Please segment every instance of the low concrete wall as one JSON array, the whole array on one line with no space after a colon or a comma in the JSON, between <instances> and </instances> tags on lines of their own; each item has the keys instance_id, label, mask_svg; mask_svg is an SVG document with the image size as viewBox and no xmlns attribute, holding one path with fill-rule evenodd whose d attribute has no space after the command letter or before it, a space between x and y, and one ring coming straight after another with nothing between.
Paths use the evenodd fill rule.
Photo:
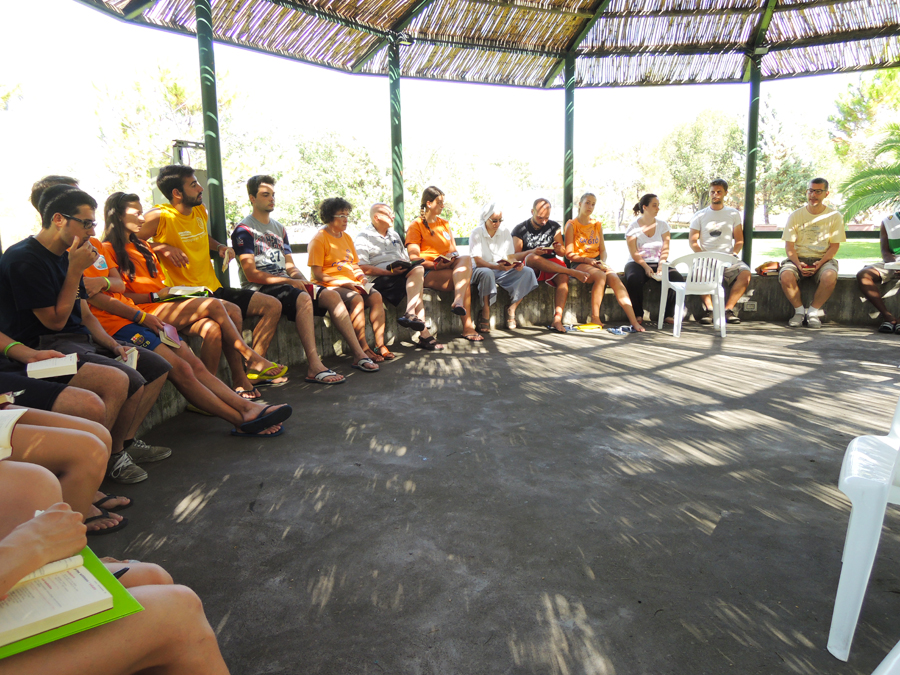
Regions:
<instances>
[{"instance_id":1,"label":"low concrete wall","mask_svg":"<svg viewBox=\"0 0 900 675\"><path fill-rule=\"evenodd\" d=\"M760 277L754 274L747 292L742 300L739 313L743 321L786 322L793 312L776 277ZM864 301L853 276L841 276L838 281L835 292L825 305L825 321L839 324L865 326L877 325L877 313L871 304ZM441 338L456 336L462 332L462 320L450 311L452 295L425 289L424 296L426 315L430 329ZM522 326L547 326L553 319L554 288L542 284L519 304L516 321ZM281 320L267 356L270 360L290 366L299 366L306 363L306 357L292 322ZM187 401L167 382L156 404L142 426L140 433L183 411ZM566 324L575 324L589 320L591 288L572 279L563 319ZM315 319L317 348L321 357L345 354L345 344L328 317ZM399 341L410 342L414 334L396 324L397 310L386 304L386 342L390 345ZM601 309L602 322L614 325L626 324L626 316L608 287ZM499 288L497 300L492 309L492 325L505 329L506 309L510 302L508 294ZM644 307L655 320L659 305L660 285L651 283L645 286ZM900 280L884 284L883 290L889 309L900 315ZM804 305L810 305L815 289L813 280L805 279L800 281ZM687 297L686 321L690 321L700 308L699 297ZM230 372L223 357L218 376L230 383ZM252 342L252 319L245 327L245 340ZM295 367L290 375L295 378L302 377L304 370ZM199 352L199 338L190 338L191 346ZM366 326L370 344L374 345L371 326ZM480 312L480 301L473 301L473 312ZM754 311L747 310L748 303L756 303Z\"/></svg>"}]
</instances>

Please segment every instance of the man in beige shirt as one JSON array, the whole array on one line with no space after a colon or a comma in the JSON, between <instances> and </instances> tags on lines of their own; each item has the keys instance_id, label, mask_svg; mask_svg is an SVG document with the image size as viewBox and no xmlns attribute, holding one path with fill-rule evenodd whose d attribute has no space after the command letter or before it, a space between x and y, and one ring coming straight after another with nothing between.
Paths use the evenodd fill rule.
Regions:
<instances>
[{"instance_id":1,"label":"man in beige shirt","mask_svg":"<svg viewBox=\"0 0 900 675\"><path fill-rule=\"evenodd\" d=\"M823 178L815 178L810 181L807 191L807 204L789 215L783 234L787 258L782 264L779 277L782 288L795 312L787 325L798 328L805 321L810 328L821 328L822 306L833 293L838 275L838 264L834 258L840 243L846 241L843 219L840 213L823 203L828 194L828 181ZM803 306L798 282L801 277L813 277L816 284L816 291L809 309Z\"/></svg>"}]
</instances>

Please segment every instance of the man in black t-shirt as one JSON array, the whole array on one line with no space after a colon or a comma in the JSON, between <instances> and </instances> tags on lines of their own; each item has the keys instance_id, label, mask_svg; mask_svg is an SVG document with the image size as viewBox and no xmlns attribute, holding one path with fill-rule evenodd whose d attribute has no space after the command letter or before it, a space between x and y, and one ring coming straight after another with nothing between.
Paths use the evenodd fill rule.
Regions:
<instances>
[{"instance_id":1,"label":"man in black t-shirt","mask_svg":"<svg viewBox=\"0 0 900 675\"><path fill-rule=\"evenodd\" d=\"M114 341L102 328L83 299L87 297L81 273L97 259L98 254L88 240L94 225L96 201L84 192L68 185L57 185L44 190L40 198L42 229L38 235L26 239L9 248L0 259L0 331L30 347L78 354L80 361L117 369L127 377L127 398L123 394L121 407L107 410L107 425L113 438L113 455L110 460L110 477L118 482L133 483L147 478L146 472L135 464L123 449L133 441L135 431L154 403L171 368L165 360L152 353L139 350L138 373L114 359L125 354L125 348ZM143 457L144 461L155 461L163 456Z\"/></svg>"},{"instance_id":2,"label":"man in black t-shirt","mask_svg":"<svg viewBox=\"0 0 900 675\"><path fill-rule=\"evenodd\" d=\"M556 222L549 219L551 207L550 202L543 198L537 198L533 204L532 217L511 230L516 253L527 253L524 259L525 264L535 270L538 275L538 281L543 281L556 288L555 297L555 309L552 327L559 332L567 332L561 320L568 293L568 277L573 277L585 283L588 278L587 274L567 267L563 260L565 256L565 248L562 236L561 226Z\"/></svg>"}]
</instances>

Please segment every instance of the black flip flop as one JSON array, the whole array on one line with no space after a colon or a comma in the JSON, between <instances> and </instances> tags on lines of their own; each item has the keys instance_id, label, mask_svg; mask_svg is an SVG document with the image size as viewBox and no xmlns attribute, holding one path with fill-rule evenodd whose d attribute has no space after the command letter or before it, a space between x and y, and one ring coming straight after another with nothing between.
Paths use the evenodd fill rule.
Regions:
<instances>
[{"instance_id":1,"label":"black flip flop","mask_svg":"<svg viewBox=\"0 0 900 675\"><path fill-rule=\"evenodd\" d=\"M451 310L453 314L454 314L458 316L466 316L467 313L464 307L460 306L452 306Z\"/></svg>"},{"instance_id":2,"label":"black flip flop","mask_svg":"<svg viewBox=\"0 0 900 675\"><path fill-rule=\"evenodd\" d=\"M885 321L878 327L878 332L887 334L894 333L897 325L889 321Z\"/></svg>"},{"instance_id":3,"label":"black flip flop","mask_svg":"<svg viewBox=\"0 0 900 675\"><path fill-rule=\"evenodd\" d=\"M429 336L429 338L421 338L413 343L418 347L422 349L430 351L441 350L443 349L443 345L437 341L434 336Z\"/></svg>"},{"instance_id":4,"label":"black flip flop","mask_svg":"<svg viewBox=\"0 0 900 675\"><path fill-rule=\"evenodd\" d=\"M123 517L121 521L113 527L96 530L88 530L86 533L87 536L96 536L110 534L124 528L128 523L128 518ZM85 520L84 523L86 525L91 522L97 520L110 517L110 512L104 508L98 507L101 512L100 515L91 517Z\"/></svg>"},{"instance_id":5,"label":"black flip flop","mask_svg":"<svg viewBox=\"0 0 900 675\"><path fill-rule=\"evenodd\" d=\"M129 502L123 506L119 506L108 509L108 511L120 511L129 508L133 505L133 499L126 497L103 492L104 497L92 504L95 507L102 509L102 505L111 500L123 498L129 499Z\"/></svg>"},{"instance_id":6,"label":"black flip flop","mask_svg":"<svg viewBox=\"0 0 900 675\"><path fill-rule=\"evenodd\" d=\"M284 422L292 415L292 407L285 403L270 413L266 414L269 409L277 407L274 405L267 405L256 418L243 423L237 427L238 434L231 433L234 435L255 435L268 428Z\"/></svg>"}]
</instances>

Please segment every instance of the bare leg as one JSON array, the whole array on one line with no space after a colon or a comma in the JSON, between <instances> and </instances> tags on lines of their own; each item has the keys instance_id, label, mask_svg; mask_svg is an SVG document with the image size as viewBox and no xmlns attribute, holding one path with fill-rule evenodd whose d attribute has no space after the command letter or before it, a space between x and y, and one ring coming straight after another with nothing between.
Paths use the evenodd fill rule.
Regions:
<instances>
[{"instance_id":1,"label":"bare leg","mask_svg":"<svg viewBox=\"0 0 900 675\"><path fill-rule=\"evenodd\" d=\"M865 298L871 302L879 312L883 321L887 321L893 323L897 321L893 314L888 310L881 294L881 276L876 270L869 268L864 268L857 273L857 280L859 287Z\"/></svg>"},{"instance_id":2,"label":"bare leg","mask_svg":"<svg viewBox=\"0 0 900 675\"><path fill-rule=\"evenodd\" d=\"M416 266L406 275L406 282L407 300L406 311L416 316L420 321L425 322L425 313L422 293L424 285L424 269L420 266ZM427 327L420 334L422 338L426 339L432 336Z\"/></svg>"},{"instance_id":3,"label":"bare leg","mask_svg":"<svg viewBox=\"0 0 900 675\"><path fill-rule=\"evenodd\" d=\"M819 310L823 304L829 299L835 288L838 274L832 270L826 270L820 275L820 279L817 287L811 307Z\"/></svg>"},{"instance_id":4,"label":"bare leg","mask_svg":"<svg viewBox=\"0 0 900 675\"><path fill-rule=\"evenodd\" d=\"M732 285L730 293L726 303L725 310L729 309L733 310L736 305L746 292L749 286L751 278L751 273L745 269L738 276Z\"/></svg>"},{"instance_id":5,"label":"bare leg","mask_svg":"<svg viewBox=\"0 0 900 675\"><path fill-rule=\"evenodd\" d=\"M779 278L783 291L791 306L795 309L800 308L802 304L801 296L797 279L792 272L782 272Z\"/></svg>"},{"instance_id":6,"label":"bare leg","mask_svg":"<svg viewBox=\"0 0 900 675\"><path fill-rule=\"evenodd\" d=\"M214 375L217 373L222 353L222 341L221 330L218 324L210 319L200 319L202 320L188 326L184 331L189 335L198 336L202 339L200 354L200 358L209 372Z\"/></svg>"},{"instance_id":7,"label":"bare leg","mask_svg":"<svg viewBox=\"0 0 900 675\"><path fill-rule=\"evenodd\" d=\"M630 297L623 282L616 273L611 272L607 274L607 281L609 286L613 291L618 302L625 312L631 326L640 333L645 330L637 320Z\"/></svg>"},{"instance_id":8,"label":"bare leg","mask_svg":"<svg viewBox=\"0 0 900 675\"><path fill-rule=\"evenodd\" d=\"M143 387L143 395L139 403L136 407L131 424L128 428L125 439L133 439L140 425L155 403L167 379L167 376L162 376L153 381L146 383Z\"/></svg>"},{"instance_id":9,"label":"bare leg","mask_svg":"<svg viewBox=\"0 0 900 675\"><path fill-rule=\"evenodd\" d=\"M281 315L281 303L274 297L261 293L254 293L247 309L247 316L259 316L260 318L253 330L253 351L264 358L274 337Z\"/></svg>"},{"instance_id":10,"label":"bare leg","mask_svg":"<svg viewBox=\"0 0 900 675\"><path fill-rule=\"evenodd\" d=\"M5 538L10 532L21 524L33 518L36 510L44 510L52 505L63 501L62 493L59 481L47 468L36 464L13 461L2 461L0 465L0 492L3 501L0 510L0 539Z\"/></svg>"},{"instance_id":11,"label":"bare leg","mask_svg":"<svg viewBox=\"0 0 900 675\"><path fill-rule=\"evenodd\" d=\"M359 342L348 311L341 297L335 289L331 288L321 290L318 296L318 303L327 310L341 335L352 353L354 361L368 357Z\"/></svg>"},{"instance_id":12,"label":"bare leg","mask_svg":"<svg viewBox=\"0 0 900 675\"><path fill-rule=\"evenodd\" d=\"M69 387L60 394L53 406L53 411L87 418L101 423L109 430L111 430L127 398L128 378L123 372L115 368L89 363L83 365L69 382ZM94 395L81 396L82 390L88 390L100 398L104 407L103 418L99 419L99 411Z\"/></svg>"},{"instance_id":13,"label":"bare leg","mask_svg":"<svg viewBox=\"0 0 900 675\"><path fill-rule=\"evenodd\" d=\"M597 324L601 324L600 309L604 295L607 281L607 276L605 272L591 265L583 264L579 264L576 269L589 275L589 279L588 283L592 284L591 303L591 322Z\"/></svg>"},{"instance_id":14,"label":"bare leg","mask_svg":"<svg viewBox=\"0 0 900 675\"><path fill-rule=\"evenodd\" d=\"M295 308L295 315L294 319L296 330L306 355L308 367L307 372L307 377L312 377L328 369L322 362L317 352L315 334L312 298L305 292L297 296ZM335 382L345 379L341 376L335 375L324 378L329 382Z\"/></svg>"},{"instance_id":15,"label":"bare leg","mask_svg":"<svg viewBox=\"0 0 900 675\"><path fill-rule=\"evenodd\" d=\"M471 263L471 259L468 255L457 258L452 269L452 275L454 291L454 306L461 306L467 311L463 319L463 336L476 335L475 324L472 317L470 285L472 268Z\"/></svg>"},{"instance_id":16,"label":"bare leg","mask_svg":"<svg viewBox=\"0 0 900 675\"><path fill-rule=\"evenodd\" d=\"M375 341L375 347L379 352L386 350L385 341L385 314L383 298L379 292L373 290L366 299L366 305L369 309L369 317L373 330Z\"/></svg>"},{"instance_id":17,"label":"bare leg","mask_svg":"<svg viewBox=\"0 0 900 675\"><path fill-rule=\"evenodd\" d=\"M333 287L332 290L340 296L349 313L350 318L356 338L366 357L371 358L374 353L367 343L365 332L365 305L363 297L358 293L352 289L341 287ZM372 360L384 360L380 358Z\"/></svg>"},{"instance_id":18,"label":"bare leg","mask_svg":"<svg viewBox=\"0 0 900 675\"><path fill-rule=\"evenodd\" d=\"M145 387L142 386L129 398L124 403L111 429L110 428L113 444L113 454L117 454L121 452L124 446L124 440L133 438L133 423L144 393ZM135 430L139 424L134 427Z\"/></svg>"},{"instance_id":19,"label":"bare leg","mask_svg":"<svg viewBox=\"0 0 900 675\"><path fill-rule=\"evenodd\" d=\"M551 325L557 332L566 332L562 320L564 308L567 300L568 290L568 277L564 275L559 275L556 279L555 298L554 317Z\"/></svg>"}]
</instances>

